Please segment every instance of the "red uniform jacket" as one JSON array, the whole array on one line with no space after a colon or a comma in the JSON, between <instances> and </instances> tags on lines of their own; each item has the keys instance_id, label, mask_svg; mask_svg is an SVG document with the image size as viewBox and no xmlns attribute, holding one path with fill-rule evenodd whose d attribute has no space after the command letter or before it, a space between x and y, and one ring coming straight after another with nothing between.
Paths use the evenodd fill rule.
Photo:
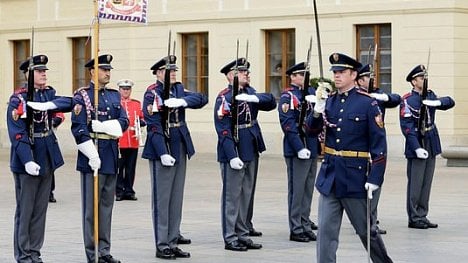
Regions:
<instances>
[{"instance_id":1,"label":"red uniform jacket","mask_svg":"<svg viewBox=\"0 0 468 263\"><path fill-rule=\"evenodd\" d=\"M122 137L119 140L119 148L139 148L139 143L136 131L135 119L139 117L140 123L140 127L146 126L141 108L141 104L138 100L132 99L126 99L122 98L121 103L122 106L127 113L129 121L129 128L124 132Z\"/></svg>"}]
</instances>

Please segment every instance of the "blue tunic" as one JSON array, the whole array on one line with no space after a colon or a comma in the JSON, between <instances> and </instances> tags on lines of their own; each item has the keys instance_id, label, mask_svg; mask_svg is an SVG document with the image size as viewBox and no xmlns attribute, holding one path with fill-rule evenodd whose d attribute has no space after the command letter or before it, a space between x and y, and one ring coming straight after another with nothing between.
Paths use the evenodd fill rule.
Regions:
<instances>
[{"instance_id":1,"label":"blue tunic","mask_svg":"<svg viewBox=\"0 0 468 263\"><path fill-rule=\"evenodd\" d=\"M71 130L75 140L76 144L80 144L91 139L91 133L93 133L91 126L91 120L96 120L96 113L94 105L94 83L90 83L88 87L81 88L75 92L73 99L73 110L71 116L72 125ZM120 93L116 90L105 88L100 88L98 92L98 121L118 120L123 131L127 130L129 123L126 112L121 105L121 100ZM107 174L116 175L118 168L118 158L119 154L118 147L118 138L113 139L98 139L98 151L101 161L101 167L99 171L100 174ZM76 169L83 173L93 173L92 169L88 164L89 160L84 154L78 151L77 164Z\"/></svg>"},{"instance_id":2,"label":"blue tunic","mask_svg":"<svg viewBox=\"0 0 468 263\"><path fill-rule=\"evenodd\" d=\"M418 148L422 148L421 143L423 139L418 131L419 112L421 105L421 98L419 92L413 90L403 96L400 106L400 124L401 130L405 138L405 153L406 158L417 158L415 151ZM427 131L425 134L424 139L426 148L431 147L430 153L435 156L441 153L441 144L437 128L435 124L435 114L436 110L447 110L455 106L455 103L453 99L447 96L438 98L434 92L430 90L428 90L427 100L441 100L441 105L437 107L427 107L427 116L425 126Z\"/></svg>"},{"instance_id":3,"label":"blue tunic","mask_svg":"<svg viewBox=\"0 0 468 263\"><path fill-rule=\"evenodd\" d=\"M50 160L51 169L53 171L64 164L63 158L55 135L52 131L52 121L54 112L69 112L71 108L71 98L67 97L56 96L56 91L52 87L48 86L43 89L35 89L33 102L44 102L51 101L58 107L53 111L33 111L33 118L34 132L36 135L34 139L34 146L32 147L31 142L28 135L29 133L26 116L27 90L25 87L19 89L10 97L7 112L7 123L9 136L11 144L10 161L10 168L13 173L26 174L25 168L25 164L30 161L35 161L40 167L45 167L47 158ZM46 169L40 169L39 175L44 175Z\"/></svg>"},{"instance_id":4,"label":"blue tunic","mask_svg":"<svg viewBox=\"0 0 468 263\"><path fill-rule=\"evenodd\" d=\"M282 92L278 106L279 118L281 127L284 134L283 141L283 155L286 157L297 157L297 154L301 149L306 148L310 150L311 154L311 158L317 157L318 153L318 137L317 139L318 132L307 125L307 117L304 121L305 126L304 129L306 133L305 139L306 141L306 147L300 137L298 126L300 116L301 108L300 102L302 98L302 91L296 85L291 85L289 88ZM312 114L313 110L313 104L307 103L306 117ZM310 88L308 93L315 96L315 89Z\"/></svg>"},{"instance_id":5,"label":"blue tunic","mask_svg":"<svg viewBox=\"0 0 468 263\"><path fill-rule=\"evenodd\" d=\"M377 101L358 89L354 88L342 94L334 93L327 100L323 118L315 118L311 125L315 127L319 127L325 124L325 146L341 153L353 153L360 152L361 156L349 157L326 153L320 169L316 184L318 191L326 196L333 192L337 198L366 198L366 191L363 185L367 182L380 186L383 182L387 155L386 135L382 117Z\"/></svg>"},{"instance_id":6,"label":"blue tunic","mask_svg":"<svg viewBox=\"0 0 468 263\"><path fill-rule=\"evenodd\" d=\"M255 89L249 86L238 90L239 94L246 93L250 95L256 95L259 99L259 103L243 102L239 101L238 106L238 126L246 125L246 128L239 129L238 135L239 137L239 142L236 148L231 131L231 112L230 110L232 94L232 85L229 86L220 92L217 97L214 109L214 122L216 131L218 135L217 154L217 158L218 162L229 162L232 158L239 157L242 161L247 162L254 160L255 157L266 149L259 125L257 122L258 111L270 111L276 108L276 101L273 95L269 93L256 93Z\"/></svg>"},{"instance_id":7,"label":"blue tunic","mask_svg":"<svg viewBox=\"0 0 468 263\"><path fill-rule=\"evenodd\" d=\"M143 113L147 126L147 136L145 146L142 155L143 159L159 160L161 155L169 154L176 159L176 163L186 156L180 156L180 143L183 142L187 150L188 158L192 157L195 151L188 127L185 121L185 107L174 108L170 110L169 119L169 133L170 139L166 141L161 122L162 116L160 110L163 110L163 82L157 81L156 83L149 86L144 94L143 105ZM178 82L171 86L170 94L170 98L183 98L187 104L187 108L196 109L201 108L208 103L208 99L206 95L185 90L182 83ZM168 144L171 149L166 149Z\"/></svg>"}]
</instances>

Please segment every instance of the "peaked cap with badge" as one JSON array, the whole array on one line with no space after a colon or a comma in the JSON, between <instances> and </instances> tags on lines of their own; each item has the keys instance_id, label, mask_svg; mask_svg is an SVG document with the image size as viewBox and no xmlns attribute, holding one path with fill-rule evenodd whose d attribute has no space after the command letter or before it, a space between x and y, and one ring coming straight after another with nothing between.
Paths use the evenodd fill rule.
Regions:
<instances>
[{"instance_id":1,"label":"peaked cap with badge","mask_svg":"<svg viewBox=\"0 0 468 263\"><path fill-rule=\"evenodd\" d=\"M344 54L338 53L334 53L329 56L329 61L331 64L331 71L340 71L348 69L350 69L354 71L358 71L358 69L362 67L362 64L354 59Z\"/></svg>"},{"instance_id":2,"label":"peaked cap with badge","mask_svg":"<svg viewBox=\"0 0 468 263\"><path fill-rule=\"evenodd\" d=\"M47 66L46 65L48 62L48 57L45 55L37 55L33 57L33 62L32 69L35 70L48 70ZM19 69L23 71L25 73L27 72L29 68L30 60L28 59L24 61L23 61L20 66Z\"/></svg>"}]
</instances>

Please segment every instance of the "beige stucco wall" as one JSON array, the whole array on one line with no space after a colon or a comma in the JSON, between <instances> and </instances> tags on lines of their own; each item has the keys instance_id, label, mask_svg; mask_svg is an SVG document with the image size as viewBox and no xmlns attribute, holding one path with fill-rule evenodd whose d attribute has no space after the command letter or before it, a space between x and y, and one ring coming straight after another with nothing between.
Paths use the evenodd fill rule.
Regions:
<instances>
[{"instance_id":1,"label":"beige stucco wall","mask_svg":"<svg viewBox=\"0 0 468 263\"><path fill-rule=\"evenodd\" d=\"M180 56L180 33L209 32L209 105L201 110L189 111L188 118L198 152L215 152L216 138L212 122L214 100L219 90L225 87L225 77L218 72L220 68L235 57L235 43L239 38L242 51L248 38L250 47L249 58L252 64L252 86L263 92L265 83L264 78L264 29L296 28L296 61L305 60L310 35L314 40L312 63L312 76L319 74L312 0L291 1L273 0L216 1L212 0L149 0L148 26L103 20L100 29L100 53L110 53L114 55L111 87L120 78L132 78L135 82L134 97L141 100L145 88L154 80L149 69L153 62L166 54L168 30L177 37ZM411 89L404 79L409 70L419 63L426 64L429 47L431 51L430 67L430 86L438 95L451 95L457 102L456 108L446 112L438 112L437 121L444 145L463 143L468 144L467 92L464 86L468 81L468 0L318 0L325 77L332 77L328 70L328 54L337 51L355 56L355 24L392 23L392 74L393 92L404 94ZM0 107L5 113L7 100L13 88L12 47L10 40L29 39L32 25L36 28L34 53L46 53L49 57L49 84L56 88L59 94L71 95L71 37L85 36L89 35L93 12L93 1L45 0L0 0L0 48L2 52L0 59ZM281 153L281 138L276 111L261 114L259 118L270 153ZM399 130L397 110L389 110L386 118L390 152L394 154L402 154L403 139ZM9 145L6 134L5 115L0 115L0 145L5 147ZM60 140L72 141L68 122L59 130ZM74 147L71 142L62 147Z\"/></svg>"}]
</instances>

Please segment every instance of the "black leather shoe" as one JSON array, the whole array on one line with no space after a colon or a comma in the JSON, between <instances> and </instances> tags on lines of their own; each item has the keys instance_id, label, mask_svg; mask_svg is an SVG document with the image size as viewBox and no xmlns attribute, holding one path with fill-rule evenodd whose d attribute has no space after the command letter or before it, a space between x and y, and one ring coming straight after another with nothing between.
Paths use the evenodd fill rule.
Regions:
<instances>
[{"instance_id":1,"label":"black leather shoe","mask_svg":"<svg viewBox=\"0 0 468 263\"><path fill-rule=\"evenodd\" d=\"M156 253L156 257L159 258L163 259L167 259L171 260L176 259L176 257L172 250L170 248L166 248L161 251L162 250L157 249Z\"/></svg>"},{"instance_id":2,"label":"black leather shoe","mask_svg":"<svg viewBox=\"0 0 468 263\"><path fill-rule=\"evenodd\" d=\"M318 226L313 222L311 224L311 229L314 230L318 230Z\"/></svg>"},{"instance_id":3,"label":"black leather shoe","mask_svg":"<svg viewBox=\"0 0 468 263\"><path fill-rule=\"evenodd\" d=\"M262 236L262 232L258 231L254 230L256 229L251 229L250 231L249 229L249 234L247 235L252 236Z\"/></svg>"},{"instance_id":4,"label":"black leather shoe","mask_svg":"<svg viewBox=\"0 0 468 263\"><path fill-rule=\"evenodd\" d=\"M225 244L225 248L226 250L237 251L247 251L247 247L238 241L236 240L229 243Z\"/></svg>"},{"instance_id":5,"label":"black leather shoe","mask_svg":"<svg viewBox=\"0 0 468 263\"><path fill-rule=\"evenodd\" d=\"M51 193L49 196L49 202L52 203L56 203L57 201L54 196L55 195Z\"/></svg>"},{"instance_id":6,"label":"black leather shoe","mask_svg":"<svg viewBox=\"0 0 468 263\"><path fill-rule=\"evenodd\" d=\"M116 196L116 199L114 200L118 201L122 201L123 199L123 197L121 196Z\"/></svg>"},{"instance_id":7,"label":"black leather shoe","mask_svg":"<svg viewBox=\"0 0 468 263\"><path fill-rule=\"evenodd\" d=\"M426 223L428 228L438 228L438 224L430 222L431 221L427 221L424 223Z\"/></svg>"},{"instance_id":8,"label":"black leather shoe","mask_svg":"<svg viewBox=\"0 0 468 263\"><path fill-rule=\"evenodd\" d=\"M310 242L310 240L308 236L307 236L303 233L297 234L291 233L290 236L290 241L303 242Z\"/></svg>"},{"instance_id":9,"label":"black leather shoe","mask_svg":"<svg viewBox=\"0 0 468 263\"><path fill-rule=\"evenodd\" d=\"M177 242L177 244L191 244L191 239L186 238L181 235L179 235Z\"/></svg>"},{"instance_id":10,"label":"black leather shoe","mask_svg":"<svg viewBox=\"0 0 468 263\"><path fill-rule=\"evenodd\" d=\"M172 247L172 251L176 258L190 258L190 256L191 256L189 252L185 252L179 248L177 247L173 248Z\"/></svg>"},{"instance_id":11,"label":"black leather shoe","mask_svg":"<svg viewBox=\"0 0 468 263\"><path fill-rule=\"evenodd\" d=\"M99 260L100 263L102 262L103 263L121 263L121 261L117 259L113 258L114 257L110 255L107 255L100 257Z\"/></svg>"},{"instance_id":12,"label":"black leather shoe","mask_svg":"<svg viewBox=\"0 0 468 263\"><path fill-rule=\"evenodd\" d=\"M240 243L247 247L247 249L261 249L262 247L262 245L258 243L254 243L251 239L246 239L248 240L239 240Z\"/></svg>"},{"instance_id":13,"label":"black leather shoe","mask_svg":"<svg viewBox=\"0 0 468 263\"><path fill-rule=\"evenodd\" d=\"M305 236L309 238L309 241L316 241L317 239L316 234L314 232L310 231L311 232L304 232Z\"/></svg>"},{"instance_id":14,"label":"black leather shoe","mask_svg":"<svg viewBox=\"0 0 468 263\"><path fill-rule=\"evenodd\" d=\"M125 199L125 200L136 201L139 199L134 195L128 195L130 196L126 196Z\"/></svg>"},{"instance_id":15,"label":"black leather shoe","mask_svg":"<svg viewBox=\"0 0 468 263\"><path fill-rule=\"evenodd\" d=\"M415 221L417 222L412 222L408 223L408 227L410 228L421 229L427 229L428 227L428 226L425 222L421 221Z\"/></svg>"}]
</instances>

